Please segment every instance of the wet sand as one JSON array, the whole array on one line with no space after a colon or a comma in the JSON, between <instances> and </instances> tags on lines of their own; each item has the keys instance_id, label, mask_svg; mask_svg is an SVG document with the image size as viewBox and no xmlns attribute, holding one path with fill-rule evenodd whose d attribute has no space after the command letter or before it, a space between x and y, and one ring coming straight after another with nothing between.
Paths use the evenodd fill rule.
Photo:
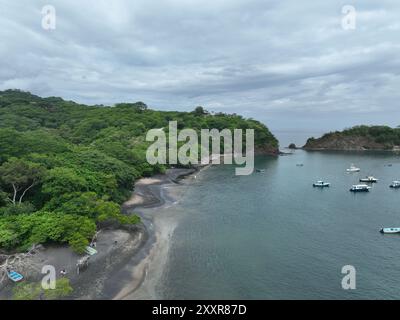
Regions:
<instances>
[{"instance_id":1,"label":"wet sand","mask_svg":"<svg viewBox=\"0 0 400 320\"><path fill-rule=\"evenodd\" d=\"M198 171L194 169L170 169L164 174L155 176L151 178L144 178L136 182L132 196L122 207L124 214L135 213L142 217L142 222L138 225L116 229L110 228L102 229L97 236L97 247L98 253L90 258L88 268L77 274L76 263L80 256L66 246L46 246L39 250L32 257L26 258L24 266L17 269L24 275L27 282L40 282L43 276L41 272L43 266L48 265L54 266L59 278L61 269L65 269L74 289L73 294L67 299L125 299L131 297L133 292L147 282L147 272L149 264L160 257L165 257L168 241L175 227L175 220L163 217L161 213L163 206L172 204L177 196L167 191L168 188L179 187L179 179ZM0 286L0 299L11 299L14 284L7 280ZM150 294L149 298L154 297ZM142 212L146 209L146 213Z\"/></svg>"},{"instance_id":2,"label":"wet sand","mask_svg":"<svg viewBox=\"0 0 400 320\"><path fill-rule=\"evenodd\" d=\"M155 289L157 283L162 273L163 267L167 260L171 237L177 224L177 220L175 216L167 213L163 209L174 205L186 190L186 183L190 183L187 178L179 183L180 179L198 171L194 169L169 169L165 175L154 177L150 179L143 179L135 185L135 193L132 198L124 204L124 210L128 212L134 212L140 215L145 226L149 233L149 238L138 254L133 257L124 267L109 278L104 289L104 293L108 298L117 300L146 299L154 299L159 298ZM139 194L141 202L137 203L138 196Z\"/></svg>"}]
</instances>

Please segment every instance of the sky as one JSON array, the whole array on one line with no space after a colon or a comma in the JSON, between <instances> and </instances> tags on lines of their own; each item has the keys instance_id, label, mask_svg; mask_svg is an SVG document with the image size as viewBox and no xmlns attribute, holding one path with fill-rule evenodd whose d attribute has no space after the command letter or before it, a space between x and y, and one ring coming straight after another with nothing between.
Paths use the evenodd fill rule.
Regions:
<instances>
[{"instance_id":1,"label":"sky","mask_svg":"<svg viewBox=\"0 0 400 320\"><path fill-rule=\"evenodd\" d=\"M112 0L37 0L0 0L0 90L14 88L25 90L41 96L59 96L82 103L111 105L115 103L142 101L157 110L191 110L200 104L210 111L236 113L262 121L274 132L320 132L341 129L359 124L383 124L394 126L400 125L400 0L329 1L293 0ZM55 29L42 28L43 14L42 7L51 4L55 9ZM346 4L355 7L355 28L343 28L342 22L346 15L342 10Z\"/></svg>"}]
</instances>

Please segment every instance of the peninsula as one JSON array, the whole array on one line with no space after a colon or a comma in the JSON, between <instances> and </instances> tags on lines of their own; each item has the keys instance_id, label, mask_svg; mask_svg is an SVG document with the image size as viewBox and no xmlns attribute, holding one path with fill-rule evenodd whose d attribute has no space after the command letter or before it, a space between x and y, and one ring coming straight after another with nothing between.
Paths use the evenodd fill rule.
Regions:
<instances>
[{"instance_id":1,"label":"peninsula","mask_svg":"<svg viewBox=\"0 0 400 320\"><path fill-rule=\"evenodd\" d=\"M400 151L400 128L393 128L386 126L372 126L360 125L341 131L337 131L328 133L319 138L309 138L303 148L306 150L332 150L355 151L371 150Z\"/></svg>"}]
</instances>

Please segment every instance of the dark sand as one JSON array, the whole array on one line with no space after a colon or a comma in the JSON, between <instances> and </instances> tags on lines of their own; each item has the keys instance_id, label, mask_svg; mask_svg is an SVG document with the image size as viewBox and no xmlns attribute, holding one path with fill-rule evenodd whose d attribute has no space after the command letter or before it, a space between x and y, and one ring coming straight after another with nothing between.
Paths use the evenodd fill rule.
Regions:
<instances>
[{"instance_id":1,"label":"dark sand","mask_svg":"<svg viewBox=\"0 0 400 320\"><path fill-rule=\"evenodd\" d=\"M179 179L198 171L195 169L169 169L165 174L139 180L135 185L135 190L130 200L123 204L122 209L127 214L134 212L143 218L141 224L130 228L118 229L102 229L97 238L97 247L98 253L90 258L89 267L78 275L76 271L76 262L81 257L65 246L47 247L40 250L33 256L28 258L27 265L18 271L24 274L26 281L41 281L42 277L41 270L44 265L53 265L56 269L58 277L61 269L66 269L74 290L73 295L68 299L117 299L154 298L155 293L148 290L152 285L148 285L139 295L135 296L137 290L144 282L148 283L147 272L150 263L156 259L159 264L164 262L168 248L168 241L175 227L175 222L168 218L162 216L160 208L167 203L172 203L176 201L166 189L179 185ZM12 290L15 285L8 280L0 286L0 299L10 299ZM155 208L150 213L142 214L144 208Z\"/></svg>"}]
</instances>

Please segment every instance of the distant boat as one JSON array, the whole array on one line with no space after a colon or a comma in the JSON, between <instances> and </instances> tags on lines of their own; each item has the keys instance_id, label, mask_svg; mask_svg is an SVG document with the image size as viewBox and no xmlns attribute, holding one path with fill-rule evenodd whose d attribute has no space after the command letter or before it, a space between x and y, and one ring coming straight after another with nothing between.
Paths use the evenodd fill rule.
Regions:
<instances>
[{"instance_id":1,"label":"distant boat","mask_svg":"<svg viewBox=\"0 0 400 320\"><path fill-rule=\"evenodd\" d=\"M358 184L360 185L353 185L350 189L351 192L368 192L371 187L367 185L363 184Z\"/></svg>"},{"instance_id":2,"label":"distant boat","mask_svg":"<svg viewBox=\"0 0 400 320\"><path fill-rule=\"evenodd\" d=\"M390 188L400 188L400 181L393 181L391 185L390 184Z\"/></svg>"},{"instance_id":3,"label":"distant boat","mask_svg":"<svg viewBox=\"0 0 400 320\"><path fill-rule=\"evenodd\" d=\"M260 173L264 173L265 171L265 169L256 169L256 172Z\"/></svg>"},{"instance_id":4,"label":"distant boat","mask_svg":"<svg viewBox=\"0 0 400 320\"><path fill-rule=\"evenodd\" d=\"M321 187L319 188L329 187L330 185L331 184L323 181L318 181L315 183L313 183L313 187Z\"/></svg>"},{"instance_id":5,"label":"distant boat","mask_svg":"<svg viewBox=\"0 0 400 320\"><path fill-rule=\"evenodd\" d=\"M24 277L20 274L18 272L11 270L7 272L7 275L10 280L14 282L18 282L22 281Z\"/></svg>"},{"instance_id":6,"label":"distant boat","mask_svg":"<svg viewBox=\"0 0 400 320\"><path fill-rule=\"evenodd\" d=\"M400 228L381 228L380 231L381 233L385 233L390 234L400 233Z\"/></svg>"},{"instance_id":7,"label":"distant boat","mask_svg":"<svg viewBox=\"0 0 400 320\"><path fill-rule=\"evenodd\" d=\"M353 164L351 164L350 168L346 169L347 172L359 172L361 169L357 167Z\"/></svg>"},{"instance_id":8,"label":"distant boat","mask_svg":"<svg viewBox=\"0 0 400 320\"><path fill-rule=\"evenodd\" d=\"M301 167L305 166L303 165L305 164L296 164L296 166Z\"/></svg>"},{"instance_id":9,"label":"distant boat","mask_svg":"<svg viewBox=\"0 0 400 320\"><path fill-rule=\"evenodd\" d=\"M378 179L377 179L372 176L368 176L365 178L360 179L360 182L363 182L374 183L378 182Z\"/></svg>"}]
</instances>

